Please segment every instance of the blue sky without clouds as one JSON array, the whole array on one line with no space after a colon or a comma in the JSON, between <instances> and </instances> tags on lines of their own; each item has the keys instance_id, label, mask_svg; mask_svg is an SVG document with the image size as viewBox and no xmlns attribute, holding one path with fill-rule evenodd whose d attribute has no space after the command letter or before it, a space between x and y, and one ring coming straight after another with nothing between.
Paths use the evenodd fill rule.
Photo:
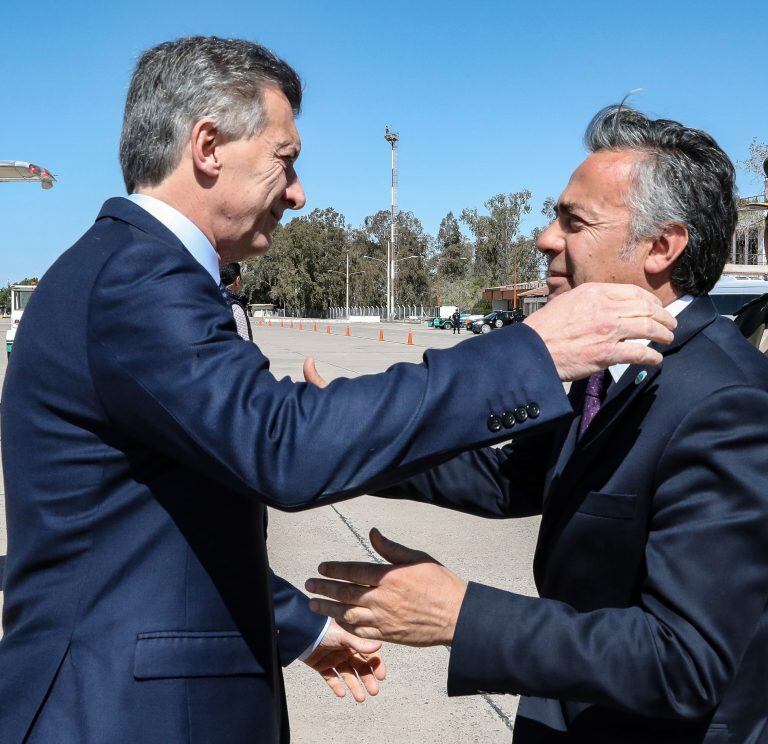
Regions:
<instances>
[{"instance_id":1,"label":"blue sky without clouds","mask_svg":"<svg viewBox=\"0 0 768 744\"><path fill-rule=\"evenodd\" d=\"M493 194L529 188L535 197L529 228L542 221L537 205L548 195L556 196L583 155L581 137L588 120L603 105L618 101L630 88L643 87L632 104L653 115L670 117L710 131L735 161L745 158L752 137L768 141L768 91L765 60L768 5L763 1L649 0L644 3L580 1L451 3L431 1L265 3L241 0L108 3L44 0L34 3L8 2L3 9L4 38L0 53L3 111L0 123L0 158L33 161L58 173L60 181L51 192L29 184L0 184L0 283L40 274L90 225L105 198L124 193L116 156L124 95L138 54L155 43L182 35L209 34L244 37L268 45L296 67L306 83L304 110L298 124L305 146L298 166L308 197L307 208L334 206L353 224L389 203L389 149L383 137L385 123L400 131L400 203L434 233L446 212L477 205ZM761 184L740 173L741 193L758 193Z\"/></svg>"}]
</instances>

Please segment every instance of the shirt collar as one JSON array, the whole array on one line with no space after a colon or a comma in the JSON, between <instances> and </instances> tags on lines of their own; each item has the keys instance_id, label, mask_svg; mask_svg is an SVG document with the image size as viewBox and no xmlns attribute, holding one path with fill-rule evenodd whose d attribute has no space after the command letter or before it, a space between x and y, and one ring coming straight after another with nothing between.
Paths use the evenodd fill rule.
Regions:
<instances>
[{"instance_id":1,"label":"shirt collar","mask_svg":"<svg viewBox=\"0 0 768 744\"><path fill-rule=\"evenodd\" d=\"M665 310L674 317L680 314L694 299L692 295L685 295L665 306ZM608 368L614 383L618 382L622 375L630 365L628 364L616 364ZM651 342L646 339L639 339L634 341L643 345L647 345Z\"/></svg>"},{"instance_id":2,"label":"shirt collar","mask_svg":"<svg viewBox=\"0 0 768 744\"><path fill-rule=\"evenodd\" d=\"M202 231L188 218L172 206L154 197L144 194L133 193L127 198L142 208L160 222L177 237L188 251L211 276L218 286L220 281L219 259L211 243Z\"/></svg>"}]
</instances>

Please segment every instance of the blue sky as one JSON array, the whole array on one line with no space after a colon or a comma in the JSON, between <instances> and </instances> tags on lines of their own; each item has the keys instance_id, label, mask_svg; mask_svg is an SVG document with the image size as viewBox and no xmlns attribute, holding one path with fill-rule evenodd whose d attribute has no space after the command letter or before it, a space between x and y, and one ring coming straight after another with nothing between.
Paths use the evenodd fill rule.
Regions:
<instances>
[{"instance_id":1,"label":"blue sky","mask_svg":"<svg viewBox=\"0 0 768 744\"><path fill-rule=\"evenodd\" d=\"M737 3L673 0L637 3L584 1L518 2L317 2L267 3L239 0L108 3L50 0L28 3L8 1L3 9L3 41L0 54L3 112L0 122L0 158L33 161L56 172L61 180L51 192L29 184L0 184L0 283L41 273L89 226L106 197L124 193L116 156L124 95L138 53L158 42L185 34L210 34L245 37L269 46L297 68L306 83L304 110L298 124L305 145L298 167L308 195L307 208L334 206L353 224L389 203L389 148L382 135L386 123L400 132L400 203L434 233L446 211L478 206L492 194L530 188L536 208L527 228L542 221L537 205L548 195L556 196L583 155L581 137L586 124L599 107L619 100L630 88L643 87L632 103L650 114L675 118L710 131L735 161L745 158L752 137L768 141L768 99L765 64L768 5L762 0ZM740 173L741 193L758 193L761 184Z\"/></svg>"}]
</instances>

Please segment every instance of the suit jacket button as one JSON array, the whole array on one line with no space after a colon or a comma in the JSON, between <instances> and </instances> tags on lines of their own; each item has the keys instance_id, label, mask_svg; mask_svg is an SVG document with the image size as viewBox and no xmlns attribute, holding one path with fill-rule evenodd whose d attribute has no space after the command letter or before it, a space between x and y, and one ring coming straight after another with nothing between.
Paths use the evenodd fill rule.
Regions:
<instances>
[{"instance_id":1,"label":"suit jacket button","mask_svg":"<svg viewBox=\"0 0 768 744\"><path fill-rule=\"evenodd\" d=\"M514 412L514 416L517 422L523 424L528 418L528 412L526 409L526 407L521 405L515 408Z\"/></svg>"},{"instance_id":2,"label":"suit jacket button","mask_svg":"<svg viewBox=\"0 0 768 744\"><path fill-rule=\"evenodd\" d=\"M540 414L540 408L538 404L534 402L530 402L526 407L527 413L529 418L533 419L537 418Z\"/></svg>"},{"instance_id":3,"label":"suit jacket button","mask_svg":"<svg viewBox=\"0 0 768 744\"><path fill-rule=\"evenodd\" d=\"M497 433L502 427L502 422L498 415L491 413L488 418L487 423L488 429L492 432Z\"/></svg>"},{"instance_id":4,"label":"suit jacket button","mask_svg":"<svg viewBox=\"0 0 768 744\"><path fill-rule=\"evenodd\" d=\"M515 419L514 414L508 411L504 411L501 415L501 419L502 423L505 428L512 428L516 423Z\"/></svg>"}]
</instances>

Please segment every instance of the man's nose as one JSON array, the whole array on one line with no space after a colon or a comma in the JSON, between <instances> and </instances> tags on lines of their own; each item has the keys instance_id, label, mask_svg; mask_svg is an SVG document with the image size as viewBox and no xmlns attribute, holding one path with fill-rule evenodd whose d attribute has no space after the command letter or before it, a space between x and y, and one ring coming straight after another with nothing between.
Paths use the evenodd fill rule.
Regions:
<instances>
[{"instance_id":1,"label":"man's nose","mask_svg":"<svg viewBox=\"0 0 768 744\"><path fill-rule=\"evenodd\" d=\"M290 209L299 210L305 206L306 202L306 196L298 176L294 176L293 180L288 185L285 194L285 199L288 203Z\"/></svg>"},{"instance_id":2,"label":"man's nose","mask_svg":"<svg viewBox=\"0 0 768 744\"><path fill-rule=\"evenodd\" d=\"M536 242L536 246L539 251L545 254L552 253L558 253L565 249L565 242L556 219L540 234Z\"/></svg>"}]
</instances>

